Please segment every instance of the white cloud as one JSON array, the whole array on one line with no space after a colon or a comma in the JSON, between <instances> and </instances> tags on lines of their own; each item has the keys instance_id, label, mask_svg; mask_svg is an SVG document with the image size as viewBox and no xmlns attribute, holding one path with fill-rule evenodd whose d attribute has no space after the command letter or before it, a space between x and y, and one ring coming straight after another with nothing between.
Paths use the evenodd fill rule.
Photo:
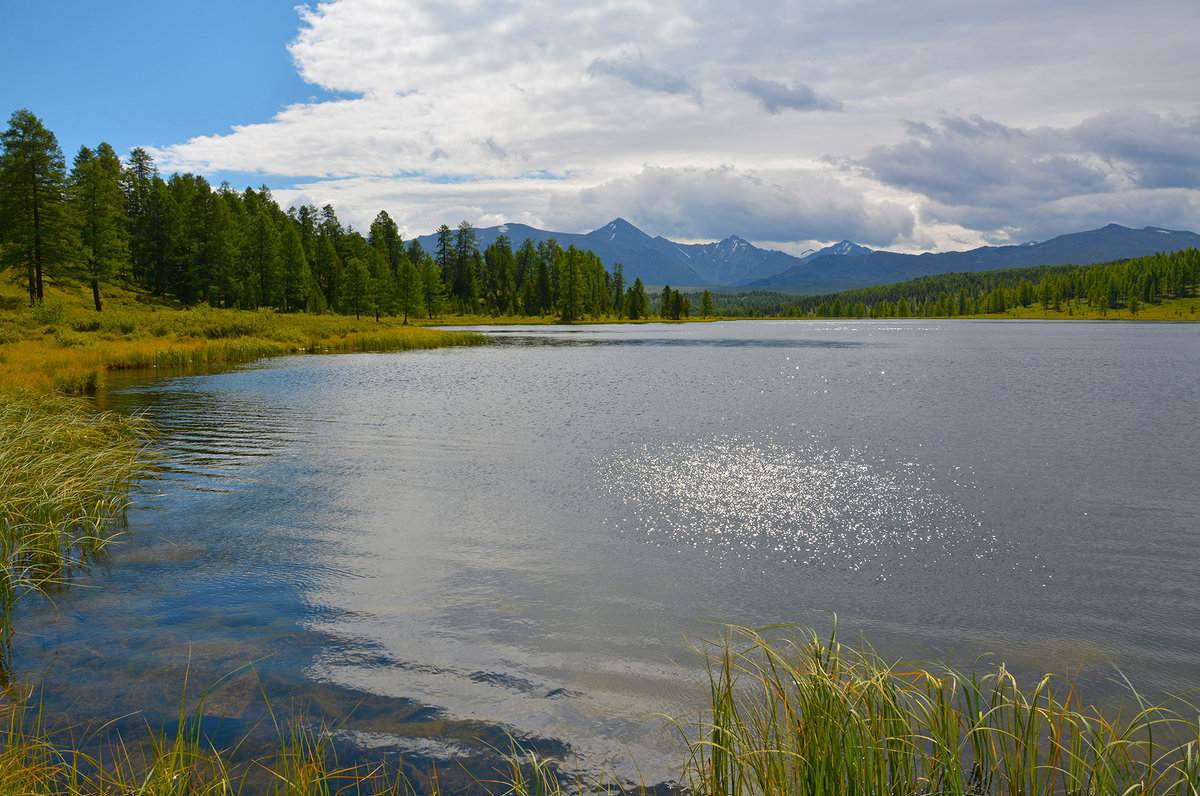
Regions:
<instances>
[{"instance_id":1,"label":"white cloud","mask_svg":"<svg viewBox=\"0 0 1200 796\"><path fill-rule=\"evenodd\" d=\"M1120 206L1081 197L1146 196L1149 190L1194 190L1197 174L1194 81L1188 73L1200 25L1192 0L1148 0L1133 14L1118 0L966 4L943 0L898 4L883 0L784 0L732 9L715 0L329 0L304 10L291 53L303 78L343 98L286 107L269 120L155 150L166 170L261 172L295 180L294 192L369 220L381 206L422 232L457 219L434 214L475 211L478 217L573 224L567 231L591 230L615 215L642 216L651 234L798 236L822 240L856 236L875 245L945 245L960 239L1018 237L1074 216L1049 212L1065 205ZM857 168L813 168L822 157ZM784 219L806 218L789 234Z\"/></svg>"}]
</instances>

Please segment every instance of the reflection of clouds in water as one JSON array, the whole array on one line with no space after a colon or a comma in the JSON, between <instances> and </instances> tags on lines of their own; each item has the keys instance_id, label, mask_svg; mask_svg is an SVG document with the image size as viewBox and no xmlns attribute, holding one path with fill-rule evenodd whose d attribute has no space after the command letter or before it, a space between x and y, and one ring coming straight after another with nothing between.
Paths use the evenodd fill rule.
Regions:
<instances>
[{"instance_id":1,"label":"reflection of clouds in water","mask_svg":"<svg viewBox=\"0 0 1200 796\"><path fill-rule=\"evenodd\" d=\"M641 532L653 543L694 547L719 557L766 558L785 563L887 570L901 566L927 566L951 558L977 560L993 555L997 538L983 529L982 522L957 503L952 494L974 487L910 462L895 464L870 459L855 449L846 454L811 442L787 446L722 436L686 444L642 445L627 455L600 463L600 476L607 489L622 502L627 514L614 522L625 532Z\"/></svg>"}]
</instances>

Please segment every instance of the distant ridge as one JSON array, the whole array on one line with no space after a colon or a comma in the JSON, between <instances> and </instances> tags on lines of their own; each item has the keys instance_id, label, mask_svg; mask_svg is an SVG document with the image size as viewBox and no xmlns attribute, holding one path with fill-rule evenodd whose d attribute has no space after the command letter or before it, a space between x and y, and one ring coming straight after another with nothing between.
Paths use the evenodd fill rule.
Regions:
<instances>
[{"instance_id":1,"label":"distant ridge","mask_svg":"<svg viewBox=\"0 0 1200 796\"><path fill-rule=\"evenodd\" d=\"M649 286L761 289L797 293L821 293L896 282L933 274L981 271L1041 265L1090 264L1200 247L1200 234L1148 226L1139 230L1111 224L1099 229L1062 235L1046 241L1007 246L988 246L960 252L909 254L872 250L847 239L801 257L757 247L734 234L713 244L682 244L649 235L621 217L589 233L555 233L516 223L476 229L481 249L506 234L515 249L527 238L537 242L553 239L564 248L572 246L593 251L609 269L622 262L627 283L639 278ZM429 251L436 249L436 235L424 235L416 239Z\"/></svg>"},{"instance_id":2,"label":"distant ridge","mask_svg":"<svg viewBox=\"0 0 1200 796\"><path fill-rule=\"evenodd\" d=\"M1200 234L1149 227L1137 230L1110 223L1101 229L1062 235L1041 243L1034 242L1019 245L982 247L962 252L928 253L916 255L879 251L857 256L819 253L771 277L750 281L744 287L802 293L830 292L904 281L926 275L962 272L974 272L1043 265L1085 265L1200 247Z\"/></svg>"}]
</instances>

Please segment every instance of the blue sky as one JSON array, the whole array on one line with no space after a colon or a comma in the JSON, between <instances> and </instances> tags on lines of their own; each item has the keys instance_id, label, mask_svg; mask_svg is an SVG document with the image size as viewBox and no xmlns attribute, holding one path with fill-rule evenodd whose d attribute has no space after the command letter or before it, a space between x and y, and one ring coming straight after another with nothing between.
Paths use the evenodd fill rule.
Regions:
<instances>
[{"instance_id":1,"label":"blue sky","mask_svg":"<svg viewBox=\"0 0 1200 796\"><path fill-rule=\"evenodd\" d=\"M330 0L297 6L290 2L0 2L0 114L27 106L57 134L68 162L80 145L109 141L123 156L133 145L149 148L163 172L190 171L240 187L268 184L281 203L332 203L343 219L361 227L385 208L411 237L465 219L482 226L510 221L566 232L590 231L621 215L651 234L683 241L710 241L734 234L761 245L793 252L847 238L878 248L921 252L1036 240L1111 223L1200 230L1200 92L1196 92L1200 7L1194 0L1011 0L1005 4L970 0L751 0L738 6L719 0Z\"/></svg>"},{"instance_id":2,"label":"blue sky","mask_svg":"<svg viewBox=\"0 0 1200 796\"><path fill-rule=\"evenodd\" d=\"M132 147L165 147L201 135L227 133L235 125L264 121L289 103L326 100L332 94L301 80L286 45L297 35L299 19L294 2L240 2L233 0L190 2L43 0L36 2L0 0L0 74L0 113L27 107L55 132L68 163L81 146L109 142L124 157ZM243 176L257 186L264 175L224 172L229 177Z\"/></svg>"}]
</instances>

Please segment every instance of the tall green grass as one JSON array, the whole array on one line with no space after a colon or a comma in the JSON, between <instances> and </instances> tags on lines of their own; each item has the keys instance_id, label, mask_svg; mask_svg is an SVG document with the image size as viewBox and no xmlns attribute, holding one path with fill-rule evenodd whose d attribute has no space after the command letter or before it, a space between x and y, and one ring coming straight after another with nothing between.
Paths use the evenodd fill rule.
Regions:
<instances>
[{"instance_id":1,"label":"tall green grass","mask_svg":"<svg viewBox=\"0 0 1200 796\"><path fill-rule=\"evenodd\" d=\"M149 461L146 451L149 429L145 420L108 413L95 414L84 402L66 397L7 394L0 403L0 634L6 652L12 629L12 605L24 592L48 590L68 580L73 569L85 565L98 555L113 538L113 530L124 518L132 482L148 473Z\"/></svg>"},{"instance_id":2,"label":"tall green grass","mask_svg":"<svg viewBox=\"0 0 1200 796\"><path fill-rule=\"evenodd\" d=\"M845 648L833 638L823 642L812 630L735 630L707 650L711 705L696 721L686 778L690 793L729 796L875 794L1030 795L1171 794L1195 796L1200 788L1200 738L1196 706L1180 696L1156 704L1129 690L1130 715L1107 716L1079 703L1071 681L1049 674L1027 689L1000 663L982 673L962 673L948 666L888 664L868 650Z\"/></svg>"}]
</instances>

